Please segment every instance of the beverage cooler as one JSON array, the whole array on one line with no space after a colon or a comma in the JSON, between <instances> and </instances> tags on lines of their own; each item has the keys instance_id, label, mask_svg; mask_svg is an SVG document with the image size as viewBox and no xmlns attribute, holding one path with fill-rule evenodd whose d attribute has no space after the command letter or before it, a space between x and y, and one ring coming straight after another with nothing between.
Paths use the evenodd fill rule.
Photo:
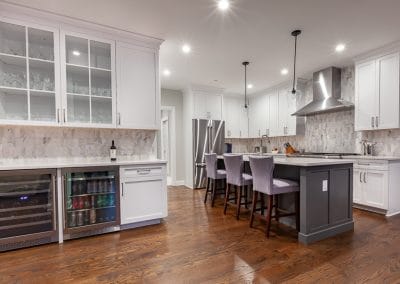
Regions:
<instances>
[{"instance_id":1,"label":"beverage cooler","mask_svg":"<svg viewBox=\"0 0 400 284\"><path fill-rule=\"evenodd\" d=\"M56 196L56 170L46 169L44 170L0 171L0 251L3 251L37 245L58 241L58 234L56 220L57 215Z\"/></svg>"},{"instance_id":2,"label":"beverage cooler","mask_svg":"<svg viewBox=\"0 0 400 284\"><path fill-rule=\"evenodd\" d=\"M64 231L64 239L70 239L114 231L119 230L120 221L119 178L119 171L118 167L96 167L94 168L74 168L62 170L63 183Z\"/></svg>"}]
</instances>

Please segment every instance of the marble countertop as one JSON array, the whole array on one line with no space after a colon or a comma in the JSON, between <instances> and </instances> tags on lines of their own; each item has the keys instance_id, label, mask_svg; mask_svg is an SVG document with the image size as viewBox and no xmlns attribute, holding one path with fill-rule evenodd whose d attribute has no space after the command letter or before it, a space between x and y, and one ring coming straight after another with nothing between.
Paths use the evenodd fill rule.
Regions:
<instances>
[{"instance_id":1,"label":"marble countertop","mask_svg":"<svg viewBox=\"0 0 400 284\"><path fill-rule=\"evenodd\" d=\"M278 156L274 156L274 163L280 165L286 165L303 167L320 166L330 165L347 164L352 164L354 160L344 159L334 159L316 158L312 158L292 157L288 157L280 155L276 155ZM251 154L249 155L243 155L243 157L244 161L248 161ZM218 158L223 159L223 155L219 156L218 157Z\"/></svg>"},{"instance_id":2,"label":"marble countertop","mask_svg":"<svg viewBox=\"0 0 400 284\"><path fill-rule=\"evenodd\" d=\"M140 160L129 157L118 157L116 161L112 161L108 158L100 157L88 157L84 158L56 158L34 159L0 159L0 171L9 170L16 170L39 169L45 169L43 168L51 169L60 168L83 167L111 166L143 165L148 164L165 164L168 162L164 160L152 159L144 160Z\"/></svg>"}]
</instances>

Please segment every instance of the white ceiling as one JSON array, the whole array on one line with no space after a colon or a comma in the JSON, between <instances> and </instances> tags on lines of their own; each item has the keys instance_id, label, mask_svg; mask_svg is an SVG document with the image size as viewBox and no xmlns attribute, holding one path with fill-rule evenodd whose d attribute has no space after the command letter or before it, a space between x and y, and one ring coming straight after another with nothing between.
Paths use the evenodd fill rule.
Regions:
<instances>
[{"instance_id":1,"label":"white ceiling","mask_svg":"<svg viewBox=\"0 0 400 284\"><path fill-rule=\"evenodd\" d=\"M162 77L162 87L176 89L184 88L187 84L192 83L223 87L227 92L238 93L243 92L243 68L241 64L242 60L249 60L248 79L255 87L252 92L266 88L289 79L292 71L293 39L289 33L298 27L304 31L299 38L298 71L301 76L308 77L314 70L331 65L341 66L351 63L351 57L400 39L400 0L231 0L232 5L231 9L223 13L216 8L216 0L34 0L11 0L11 2L107 25L164 39L161 49L161 70L168 68L172 73L169 78ZM348 47L343 54L336 54L333 49L338 42L344 42ZM185 56L181 51L181 44L188 42L192 47L193 53ZM279 73L282 67L289 67L290 73L285 77Z\"/></svg>"}]
</instances>

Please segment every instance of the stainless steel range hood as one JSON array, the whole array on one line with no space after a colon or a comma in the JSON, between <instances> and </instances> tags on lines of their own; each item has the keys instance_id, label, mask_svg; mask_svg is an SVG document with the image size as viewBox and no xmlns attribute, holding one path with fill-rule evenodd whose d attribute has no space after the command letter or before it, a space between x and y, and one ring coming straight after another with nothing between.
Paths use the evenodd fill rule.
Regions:
<instances>
[{"instance_id":1,"label":"stainless steel range hood","mask_svg":"<svg viewBox=\"0 0 400 284\"><path fill-rule=\"evenodd\" d=\"M304 116L316 114L321 113L338 111L348 109L350 109L354 107L353 103L347 101L341 100L341 69L334 67L330 67L323 70L313 73L313 100L308 104L302 108L298 110L292 115L297 116Z\"/></svg>"}]
</instances>

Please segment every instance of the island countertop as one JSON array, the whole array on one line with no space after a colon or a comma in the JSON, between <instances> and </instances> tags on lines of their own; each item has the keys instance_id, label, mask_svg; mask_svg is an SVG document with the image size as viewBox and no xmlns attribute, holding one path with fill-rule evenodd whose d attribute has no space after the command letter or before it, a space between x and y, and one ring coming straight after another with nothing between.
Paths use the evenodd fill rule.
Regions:
<instances>
[{"instance_id":1,"label":"island countertop","mask_svg":"<svg viewBox=\"0 0 400 284\"><path fill-rule=\"evenodd\" d=\"M293 157L279 156L273 156L274 160L274 163L280 165L284 165L304 167L323 166L329 165L352 164L354 163L354 161L349 159L336 159L314 158ZM243 160L245 161L249 161L249 156L252 156L250 155L243 155ZM222 155L221 155L217 157L220 159L224 159ZM254 155L254 156L259 157L258 155ZM265 155L263 156L267 156L269 155Z\"/></svg>"}]
</instances>

